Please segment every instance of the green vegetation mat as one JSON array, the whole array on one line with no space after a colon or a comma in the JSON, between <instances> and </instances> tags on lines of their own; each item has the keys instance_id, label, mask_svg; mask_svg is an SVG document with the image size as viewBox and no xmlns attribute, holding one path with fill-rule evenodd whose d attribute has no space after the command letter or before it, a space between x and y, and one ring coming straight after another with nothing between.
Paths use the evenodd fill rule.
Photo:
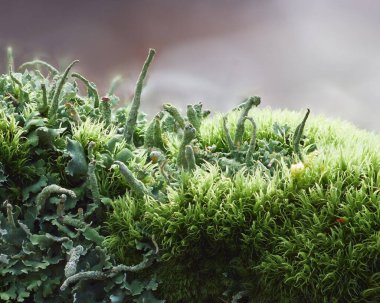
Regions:
<instances>
[{"instance_id":1,"label":"green vegetation mat","mask_svg":"<svg viewBox=\"0 0 380 303\"><path fill-rule=\"evenodd\" d=\"M8 72L0 76L0 201L4 201L0 210L0 300L7 302L157 302L179 303L248 302L316 302L351 302L380 303L380 136L360 130L348 123L314 116L308 110L302 113L257 108L261 102L260 97L250 97L226 115L212 115L200 104L188 105L185 113L167 103L151 121L139 109L144 80L155 53L151 49L136 85L135 95L129 106L116 108L119 100L114 93L120 80L115 80L106 94L101 98L95 85L80 74L71 72L74 62L63 72L40 60L25 63L15 71L11 49L8 54ZM78 83L84 87L88 94L81 94Z\"/></svg>"}]
</instances>

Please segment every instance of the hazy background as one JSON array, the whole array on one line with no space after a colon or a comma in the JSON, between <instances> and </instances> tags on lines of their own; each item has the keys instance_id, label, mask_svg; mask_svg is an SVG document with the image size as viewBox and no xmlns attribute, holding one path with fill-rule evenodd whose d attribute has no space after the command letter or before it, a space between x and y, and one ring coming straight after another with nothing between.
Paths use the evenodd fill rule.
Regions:
<instances>
[{"instance_id":1,"label":"hazy background","mask_svg":"<svg viewBox=\"0 0 380 303\"><path fill-rule=\"evenodd\" d=\"M136 1L98 0L67 0L63 1L45 0L0 0L0 70L5 71L4 49L9 45L13 46L17 65L29 59L40 58L62 67L73 59L80 59L80 64L75 68L97 83L100 93L104 94L111 78L117 74L122 74L125 80L118 92L125 99L132 95L135 82L149 47L157 48L157 55L150 71L148 83L143 95L143 110L153 114L164 101L180 105L202 101L213 111L224 111L230 109L246 96L254 94L262 96L262 105L300 110L309 107L313 113L320 113L349 120L360 127L380 132L380 98L380 0L269 0L265 1L223 0L140 0Z\"/></svg>"}]
</instances>

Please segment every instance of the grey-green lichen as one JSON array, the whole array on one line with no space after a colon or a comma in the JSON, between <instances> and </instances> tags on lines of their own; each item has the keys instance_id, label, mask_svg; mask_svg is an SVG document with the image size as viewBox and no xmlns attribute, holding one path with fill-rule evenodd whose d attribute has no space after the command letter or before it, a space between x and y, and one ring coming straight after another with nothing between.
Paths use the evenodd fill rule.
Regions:
<instances>
[{"instance_id":1,"label":"grey-green lichen","mask_svg":"<svg viewBox=\"0 0 380 303\"><path fill-rule=\"evenodd\" d=\"M95 203L100 203L101 199L98 183L96 175L96 160L91 160L88 166L88 180L87 180L90 191L91 191L92 197Z\"/></svg>"},{"instance_id":2,"label":"grey-green lichen","mask_svg":"<svg viewBox=\"0 0 380 303\"><path fill-rule=\"evenodd\" d=\"M170 104L164 104L163 107L163 109L167 112L173 117L175 121L179 126L181 129L185 128L185 121L183 117L181 115L179 111L174 105Z\"/></svg>"},{"instance_id":3,"label":"grey-green lichen","mask_svg":"<svg viewBox=\"0 0 380 303\"><path fill-rule=\"evenodd\" d=\"M41 209L44 205L46 201L51 195L56 194L63 194L68 195L73 198L76 198L76 195L74 191L67 189L55 184L51 184L43 188L43 190L37 195L36 199L36 203L37 209Z\"/></svg>"},{"instance_id":4,"label":"grey-green lichen","mask_svg":"<svg viewBox=\"0 0 380 303\"><path fill-rule=\"evenodd\" d=\"M127 183L130 187L132 191L136 194L141 197L143 197L150 194L142 182L138 180L124 163L120 161L115 161L115 163L119 166L121 174L122 174L127 181Z\"/></svg>"},{"instance_id":5,"label":"grey-green lichen","mask_svg":"<svg viewBox=\"0 0 380 303\"><path fill-rule=\"evenodd\" d=\"M124 137L127 143L131 143L136 126L137 119L138 113L140 106L140 102L142 90L145 78L149 67L154 57L155 53L155 49L149 49L148 56L144 64L136 84L135 92L130 108L124 131Z\"/></svg>"},{"instance_id":6,"label":"grey-green lichen","mask_svg":"<svg viewBox=\"0 0 380 303\"><path fill-rule=\"evenodd\" d=\"M99 100L100 100L98 91L97 90L93 83L92 83L87 79L83 76L78 73L72 73L72 75L71 76L78 79L83 82L86 87L87 87L89 96L90 95L93 96L94 100L94 105L93 103L94 108L98 108L99 106Z\"/></svg>"},{"instance_id":7,"label":"grey-green lichen","mask_svg":"<svg viewBox=\"0 0 380 303\"><path fill-rule=\"evenodd\" d=\"M79 245L77 246L72 248L69 252L69 258L68 262L67 262L64 270L65 272L65 277L67 278L74 275L77 271L77 265L80 257L84 250L83 246Z\"/></svg>"},{"instance_id":8,"label":"grey-green lichen","mask_svg":"<svg viewBox=\"0 0 380 303\"><path fill-rule=\"evenodd\" d=\"M76 60L69 64L69 65L66 69L62 75L59 80L58 85L55 90L53 95L48 114L50 120L53 120L57 112L60 100L59 100L61 92L69 72L73 66L75 64L79 62L79 60Z\"/></svg>"},{"instance_id":9,"label":"grey-green lichen","mask_svg":"<svg viewBox=\"0 0 380 303\"><path fill-rule=\"evenodd\" d=\"M295 131L293 139L293 143L294 149L298 156L302 159L302 155L300 151L300 143L301 139L304 129L307 119L310 113L310 111L308 108L305 116L302 121L297 127Z\"/></svg>"},{"instance_id":10,"label":"grey-green lichen","mask_svg":"<svg viewBox=\"0 0 380 303\"><path fill-rule=\"evenodd\" d=\"M48 70L52 75L53 76L59 74L59 71L54 67L50 64L42 60L37 59L35 60L23 63L24 64L20 65L19 70L22 70L29 67L30 68L32 68L42 66Z\"/></svg>"},{"instance_id":11,"label":"grey-green lichen","mask_svg":"<svg viewBox=\"0 0 380 303\"><path fill-rule=\"evenodd\" d=\"M179 147L179 149L177 159L177 164L178 166L186 169L187 167L186 150L186 146L190 144L192 140L196 139L196 129L189 123L187 123L184 128L184 132L182 141Z\"/></svg>"}]
</instances>

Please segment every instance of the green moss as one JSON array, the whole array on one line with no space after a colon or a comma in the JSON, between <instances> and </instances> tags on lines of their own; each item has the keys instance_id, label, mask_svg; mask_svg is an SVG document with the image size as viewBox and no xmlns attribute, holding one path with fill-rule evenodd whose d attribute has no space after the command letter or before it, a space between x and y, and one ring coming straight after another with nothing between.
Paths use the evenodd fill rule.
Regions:
<instances>
[{"instance_id":1,"label":"green moss","mask_svg":"<svg viewBox=\"0 0 380 303\"><path fill-rule=\"evenodd\" d=\"M374 282L380 270L380 249L378 245L380 237L380 153L380 136L359 130L345 122L329 120L323 117L310 117L305 128L305 134L300 141L305 154L302 165L297 168L298 155L293 145L291 129L295 130L304 116L300 113L266 109L255 111L254 116L257 126L257 136L256 159L264 159L268 148L268 142L276 141L275 145L281 147L279 160L274 170L268 169L268 162L262 167L243 167L232 175L227 173L216 161L212 163L201 163L193 173L182 175L179 180L179 186L168 187L165 201L148 200L140 202L145 211L131 219L128 209L120 210L120 201L115 203L116 210L108 222L131 226L137 225L146 234L154 235L160 249L161 259L157 266L157 271L162 281L161 291L167 302L218 302L226 289L231 295L243 291L249 302L365 302L375 302L380 294ZM230 150L223 128L222 115L217 115L204 121L201 128L200 148L216 145L215 157L221 157ZM228 127L233 137L240 115L239 110L228 114ZM253 125L247 124L242 141L246 142L250 140ZM114 227L111 232L119 235L120 242L112 242L111 248L119 247L123 239ZM277 159L275 148L270 156ZM288 127L282 127L283 133L278 130L278 125ZM129 242L135 239L128 233ZM144 236L140 231L136 240Z\"/></svg>"},{"instance_id":2,"label":"green moss","mask_svg":"<svg viewBox=\"0 0 380 303\"><path fill-rule=\"evenodd\" d=\"M260 101L260 97L251 97L227 115L217 114L211 117L201 104L189 105L185 116L168 103L150 122L139 109L144 81L155 52L151 49L136 85L136 92L131 105L114 110L118 98L114 95L115 81L106 97L100 97L95 85L81 75L69 72L73 62L63 73L39 59L21 67L41 66L50 73L45 76L37 69L15 74L12 52L8 52L8 74L0 76L0 201L7 200L0 210L0 280L5 281L0 287L0 299L8 301L69 302L75 297L76 302L106 302L115 294L121 301L156 302L154 295L169 303L236 302L356 302L371 303L380 301L380 136L356 129L348 123L306 113L256 108ZM80 94L77 79L86 84L86 95Z\"/></svg>"}]
</instances>

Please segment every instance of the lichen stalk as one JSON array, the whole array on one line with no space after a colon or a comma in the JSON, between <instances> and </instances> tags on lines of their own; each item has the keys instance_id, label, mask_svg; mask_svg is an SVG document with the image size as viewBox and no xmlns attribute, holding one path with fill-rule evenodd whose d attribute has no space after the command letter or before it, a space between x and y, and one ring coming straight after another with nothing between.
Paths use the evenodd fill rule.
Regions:
<instances>
[{"instance_id":1,"label":"lichen stalk","mask_svg":"<svg viewBox=\"0 0 380 303\"><path fill-rule=\"evenodd\" d=\"M248 150L246 156L245 162L248 164L251 162L252 157L254 150L255 152L257 133L257 127L255 122L253 118L251 117L246 117L246 120L248 120L252 123L252 127L253 127L251 139L250 141Z\"/></svg>"},{"instance_id":2,"label":"lichen stalk","mask_svg":"<svg viewBox=\"0 0 380 303\"><path fill-rule=\"evenodd\" d=\"M76 60L71 63L70 63L63 74L60 79L57 87L54 93L49 111L48 116L49 116L49 120L52 121L54 118L58 110L59 104L59 99L62 89L67 78L69 72L73 66L75 64L79 62L79 60Z\"/></svg>"},{"instance_id":3,"label":"lichen stalk","mask_svg":"<svg viewBox=\"0 0 380 303\"><path fill-rule=\"evenodd\" d=\"M310 109L307 109L307 111L302 121L296 128L293 139L293 144L295 152L300 158L301 159L302 159L302 155L299 148L300 142L304 129L306 122L310 113Z\"/></svg>"},{"instance_id":4,"label":"lichen stalk","mask_svg":"<svg viewBox=\"0 0 380 303\"><path fill-rule=\"evenodd\" d=\"M41 84L42 96L42 103L40 107L40 113L43 114L48 110L48 105L47 92L45 83L43 83Z\"/></svg>"},{"instance_id":5,"label":"lichen stalk","mask_svg":"<svg viewBox=\"0 0 380 303\"><path fill-rule=\"evenodd\" d=\"M179 127L183 129L185 126L185 121L181 115L176 107L170 104L164 104L163 109L167 112L174 118L176 122L179 126Z\"/></svg>"},{"instance_id":6,"label":"lichen stalk","mask_svg":"<svg viewBox=\"0 0 380 303\"><path fill-rule=\"evenodd\" d=\"M7 61L8 73L10 76L13 72L14 70L14 62L13 51L12 47L8 47L7 50Z\"/></svg>"},{"instance_id":7,"label":"lichen stalk","mask_svg":"<svg viewBox=\"0 0 380 303\"><path fill-rule=\"evenodd\" d=\"M161 115L157 114L150 123L147 128L144 135L144 146L147 148L156 147L162 149L160 150L164 150L164 145L162 137L162 132L160 122L160 116Z\"/></svg>"},{"instance_id":8,"label":"lichen stalk","mask_svg":"<svg viewBox=\"0 0 380 303\"><path fill-rule=\"evenodd\" d=\"M87 149L88 153L88 157L90 160L91 161L95 159L94 150L96 143L94 141L90 141L88 144L88 148Z\"/></svg>"},{"instance_id":9,"label":"lichen stalk","mask_svg":"<svg viewBox=\"0 0 380 303\"><path fill-rule=\"evenodd\" d=\"M90 189L94 202L99 203L101 202L101 198L98 184L96 174L96 162L95 160L91 160L88 166L88 175L87 177L88 185Z\"/></svg>"},{"instance_id":10,"label":"lichen stalk","mask_svg":"<svg viewBox=\"0 0 380 303\"><path fill-rule=\"evenodd\" d=\"M232 139L231 134L227 126L227 116L224 116L223 119L223 129L225 134L228 147L230 151L231 152L235 151L236 148L234 144Z\"/></svg>"},{"instance_id":11,"label":"lichen stalk","mask_svg":"<svg viewBox=\"0 0 380 303\"><path fill-rule=\"evenodd\" d=\"M38 210L40 210L44 205L46 201L51 195L56 194L64 194L69 196L73 198L76 198L76 193L71 190L69 190L55 184L54 184L44 187L43 190L37 195L36 200L36 205Z\"/></svg>"},{"instance_id":12,"label":"lichen stalk","mask_svg":"<svg viewBox=\"0 0 380 303\"><path fill-rule=\"evenodd\" d=\"M79 245L70 250L69 255L69 260L66 265L64 270L65 274L65 277L68 278L76 273L77 269L77 265L79 261L80 257L84 250L83 246Z\"/></svg>"},{"instance_id":13,"label":"lichen stalk","mask_svg":"<svg viewBox=\"0 0 380 303\"><path fill-rule=\"evenodd\" d=\"M187 162L185 153L186 147L186 146L190 144L192 140L196 138L196 131L194 127L189 123L187 123L184 129L184 133L182 141L179 148L177 159L177 165L182 168L186 168L187 166Z\"/></svg>"},{"instance_id":14,"label":"lichen stalk","mask_svg":"<svg viewBox=\"0 0 380 303\"><path fill-rule=\"evenodd\" d=\"M234 143L235 146L238 147L241 145L244 134L244 130L245 130L244 124L245 120L248 115L249 112L253 106L257 106L260 104L261 100L260 98L255 96L256 97L250 97L243 105L241 110L241 114L236 126L235 138Z\"/></svg>"},{"instance_id":15,"label":"lichen stalk","mask_svg":"<svg viewBox=\"0 0 380 303\"><path fill-rule=\"evenodd\" d=\"M78 73L72 73L72 75L71 76L78 79L83 82L87 89L94 97L94 108L98 108L99 106L99 94L97 90L91 82L83 76Z\"/></svg>"},{"instance_id":16,"label":"lichen stalk","mask_svg":"<svg viewBox=\"0 0 380 303\"><path fill-rule=\"evenodd\" d=\"M186 145L185 150L185 156L187 164L187 170L191 171L195 169L196 167L195 157L193 149L191 145Z\"/></svg>"},{"instance_id":17,"label":"lichen stalk","mask_svg":"<svg viewBox=\"0 0 380 303\"><path fill-rule=\"evenodd\" d=\"M118 165L121 173L127 181L132 191L140 197L144 197L146 195L150 195L150 194L142 182L138 180L124 163L120 161L115 161L114 163Z\"/></svg>"},{"instance_id":18,"label":"lichen stalk","mask_svg":"<svg viewBox=\"0 0 380 303\"><path fill-rule=\"evenodd\" d=\"M48 63L42 60L37 59L35 60L23 63L19 68L19 70L21 70L25 68L30 67L38 66L40 65L44 67L54 76L60 73L59 72L59 71L51 65Z\"/></svg>"},{"instance_id":19,"label":"lichen stalk","mask_svg":"<svg viewBox=\"0 0 380 303\"><path fill-rule=\"evenodd\" d=\"M61 291L65 291L71 284L81 281L86 280L103 280L108 278L107 274L100 271L88 271L86 272L81 272L71 276L66 279L63 283L60 288Z\"/></svg>"},{"instance_id":20,"label":"lichen stalk","mask_svg":"<svg viewBox=\"0 0 380 303\"><path fill-rule=\"evenodd\" d=\"M15 228L16 227L13 215L13 208L12 204L11 204L7 201L5 201L4 204L5 208L6 206L7 217L7 221L9 225L13 228Z\"/></svg>"},{"instance_id":21,"label":"lichen stalk","mask_svg":"<svg viewBox=\"0 0 380 303\"><path fill-rule=\"evenodd\" d=\"M101 114L101 118L107 128L111 123L112 115L111 110L111 106L110 99L107 97L102 97L99 107Z\"/></svg>"},{"instance_id":22,"label":"lichen stalk","mask_svg":"<svg viewBox=\"0 0 380 303\"><path fill-rule=\"evenodd\" d=\"M200 128L201 124L201 119L197 112L196 111L193 105L187 105L187 113L188 121L191 123L198 133L199 133Z\"/></svg>"},{"instance_id":23,"label":"lichen stalk","mask_svg":"<svg viewBox=\"0 0 380 303\"><path fill-rule=\"evenodd\" d=\"M145 78L149 67L154 57L155 53L155 49L149 49L148 55L138 79L136 85L135 92L129 112L127 120L124 131L124 137L127 143L132 144L133 135L136 127L137 118L140 105L141 95L144 83Z\"/></svg>"}]
</instances>

